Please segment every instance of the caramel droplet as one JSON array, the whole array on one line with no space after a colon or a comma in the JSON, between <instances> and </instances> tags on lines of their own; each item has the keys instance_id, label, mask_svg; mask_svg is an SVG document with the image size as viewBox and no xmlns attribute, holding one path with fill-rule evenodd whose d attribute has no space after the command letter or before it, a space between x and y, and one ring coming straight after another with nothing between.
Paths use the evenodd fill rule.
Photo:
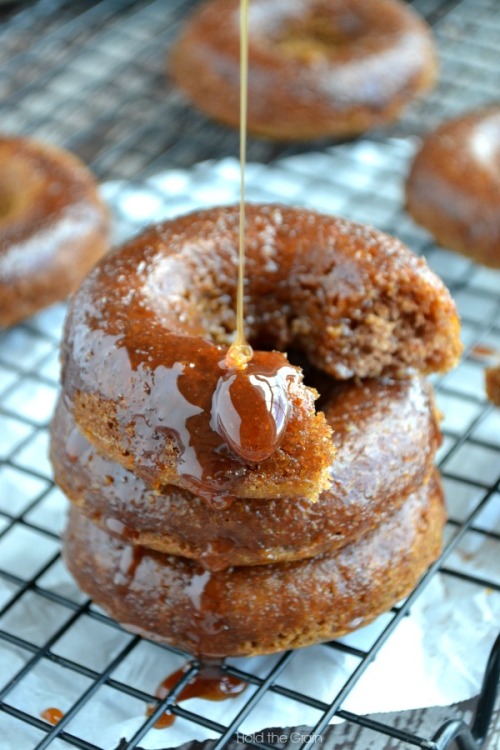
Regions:
<instances>
[{"instance_id":1,"label":"caramel droplet","mask_svg":"<svg viewBox=\"0 0 500 750\"><path fill-rule=\"evenodd\" d=\"M64 716L63 712L59 708L50 707L41 712L40 717L53 726L57 724Z\"/></svg>"},{"instance_id":2,"label":"caramel droplet","mask_svg":"<svg viewBox=\"0 0 500 750\"><path fill-rule=\"evenodd\" d=\"M229 349L226 355L226 360L225 358L226 366L230 369L235 369L239 370L244 369L253 357L253 351L251 346L245 343L241 344L234 343Z\"/></svg>"},{"instance_id":3,"label":"caramel droplet","mask_svg":"<svg viewBox=\"0 0 500 750\"><path fill-rule=\"evenodd\" d=\"M277 449L284 435L291 409L286 386L286 377L290 370L287 362L283 367L284 358L282 354L271 352L261 352L243 369L229 369L218 381L212 403L212 425L234 453L245 460L256 462L266 459Z\"/></svg>"}]
</instances>

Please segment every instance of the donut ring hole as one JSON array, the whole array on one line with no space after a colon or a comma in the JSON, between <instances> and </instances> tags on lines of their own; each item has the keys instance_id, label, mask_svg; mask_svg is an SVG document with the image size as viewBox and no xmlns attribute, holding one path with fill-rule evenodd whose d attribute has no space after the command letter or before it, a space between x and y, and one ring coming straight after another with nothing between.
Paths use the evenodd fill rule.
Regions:
<instances>
[{"instance_id":1,"label":"donut ring hole","mask_svg":"<svg viewBox=\"0 0 500 750\"><path fill-rule=\"evenodd\" d=\"M441 317L438 286L420 262L394 241L369 229L342 221L272 205L260 207L249 205L247 211L246 279L244 305L246 338L255 350L300 351L315 366L337 378L363 377L397 372L402 368L418 366L426 371L430 364L418 364L422 356L429 361L439 361L441 345L435 339L448 334L448 322L434 326ZM147 341L147 335L157 337L159 330L206 339L220 346L229 346L234 342L236 328L237 236L237 207L202 212L198 221L188 217L179 220L176 232L164 230L158 247L138 288L135 303L145 310L151 325L150 333L143 328L146 322L141 312L141 340ZM126 294L128 273L124 273L124 287L116 294Z\"/></svg>"},{"instance_id":2,"label":"donut ring hole","mask_svg":"<svg viewBox=\"0 0 500 750\"><path fill-rule=\"evenodd\" d=\"M338 60L355 57L378 51L395 35L400 32L400 22L392 7L388 7L382 17L367 3L355 3L347 7L346 3L324 2L320 0L311 4L291 3L284 8L278 2L276 10L267 8L266 26L268 33L263 33L259 13L255 15L255 30L252 36L253 41L273 55L279 54L303 64L312 63L324 60Z\"/></svg>"},{"instance_id":3,"label":"donut ring hole","mask_svg":"<svg viewBox=\"0 0 500 750\"><path fill-rule=\"evenodd\" d=\"M316 57L331 57L338 50L350 46L365 33L365 28L359 17L349 14L337 19L326 13L313 13L299 21L295 20L284 27L281 32L274 40L275 47L287 56L293 57L305 62Z\"/></svg>"}]
</instances>

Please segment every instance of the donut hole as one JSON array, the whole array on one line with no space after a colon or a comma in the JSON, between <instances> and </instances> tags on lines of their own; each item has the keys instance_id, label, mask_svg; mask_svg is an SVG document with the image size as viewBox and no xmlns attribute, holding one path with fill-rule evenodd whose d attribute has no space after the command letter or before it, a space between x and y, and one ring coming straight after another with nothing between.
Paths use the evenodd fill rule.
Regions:
<instances>
[{"instance_id":1,"label":"donut hole","mask_svg":"<svg viewBox=\"0 0 500 750\"><path fill-rule=\"evenodd\" d=\"M341 59L363 56L384 46L391 37L401 32L400 10L391 3L384 4L382 14L378 5L361 0L356 0L349 3L329 0L314 0L306 6L300 4L296 8L292 2L285 11L281 5L278 10L268 9L266 42L269 48L287 57L303 63L313 62L324 59Z\"/></svg>"}]
</instances>

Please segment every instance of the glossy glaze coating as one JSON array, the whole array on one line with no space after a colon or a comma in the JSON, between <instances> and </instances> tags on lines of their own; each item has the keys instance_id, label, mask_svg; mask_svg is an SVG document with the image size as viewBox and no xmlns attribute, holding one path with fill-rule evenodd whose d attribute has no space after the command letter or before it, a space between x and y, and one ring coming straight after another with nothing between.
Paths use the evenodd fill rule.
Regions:
<instances>
[{"instance_id":1,"label":"glossy glaze coating","mask_svg":"<svg viewBox=\"0 0 500 750\"><path fill-rule=\"evenodd\" d=\"M63 384L67 405L79 426L99 451L154 485L174 483L200 495L200 484L218 487L221 495L268 498L294 496L316 497L328 484L331 459L330 431L322 415L314 413L314 393L301 385L301 374L282 356L291 410L282 444L271 457L252 465L234 456L210 425L213 395L223 370L220 364L234 335L238 212L235 206L192 213L155 227L106 257L91 273L71 303L63 346ZM267 349L300 349L311 363L340 379L404 373L412 366L421 371L445 370L454 365L460 353L457 310L447 290L422 259L416 257L398 241L372 229L305 210L272 205L247 206L247 279L245 304L247 335L255 350L254 363L264 362ZM212 462L208 473L202 465Z\"/></svg>"},{"instance_id":2,"label":"glossy glaze coating","mask_svg":"<svg viewBox=\"0 0 500 750\"><path fill-rule=\"evenodd\" d=\"M442 493L438 481L436 477L431 483L407 499L401 509L367 536L332 554L298 562L238 568L212 573L185 559L145 551L138 566L129 567L134 548L128 543L109 536L73 507L63 549L66 563L83 590L125 627L199 655L219 657L268 653L332 639L367 623L408 594L426 568L439 554L444 516Z\"/></svg>"},{"instance_id":3,"label":"glossy glaze coating","mask_svg":"<svg viewBox=\"0 0 500 750\"><path fill-rule=\"evenodd\" d=\"M493 106L445 123L434 133L426 137L413 163L406 183L406 197L407 209L414 219L430 231L442 246L455 250L484 265L500 268L500 106Z\"/></svg>"},{"instance_id":4,"label":"glossy glaze coating","mask_svg":"<svg viewBox=\"0 0 500 750\"><path fill-rule=\"evenodd\" d=\"M97 260L108 248L109 221L107 211L99 197L96 181L84 165L74 155L51 146L22 138L0 137L0 325L9 325L27 317L37 310L65 297L74 290Z\"/></svg>"},{"instance_id":5,"label":"glossy glaze coating","mask_svg":"<svg viewBox=\"0 0 500 750\"><path fill-rule=\"evenodd\" d=\"M250 565L307 558L343 546L380 523L429 477L440 438L431 388L422 377L415 376L403 381L373 380L360 383L325 383L321 404L333 433L336 454L332 468L332 484L314 504L304 499L287 498L279 500L236 499L227 509L211 509L200 498L172 485L153 490L123 467L99 455L78 430L62 400L58 405L52 427L51 455L56 481L71 500L106 531L152 549L195 559L205 568L215 570L234 565Z\"/></svg>"},{"instance_id":6,"label":"glossy glaze coating","mask_svg":"<svg viewBox=\"0 0 500 750\"><path fill-rule=\"evenodd\" d=\"M436 56L429 28L411 9L395 0L251 0L249 22L248 128L250 133L285 140L297 140L325 136L341 137L353 135L396 119L407 102L433 84L436 76ZM169 72L176 84L196 106L214 118L235 127L239 125L239 0L211 0L199 7L187 21L168 61Z\"/></svg>"}]
</instances>

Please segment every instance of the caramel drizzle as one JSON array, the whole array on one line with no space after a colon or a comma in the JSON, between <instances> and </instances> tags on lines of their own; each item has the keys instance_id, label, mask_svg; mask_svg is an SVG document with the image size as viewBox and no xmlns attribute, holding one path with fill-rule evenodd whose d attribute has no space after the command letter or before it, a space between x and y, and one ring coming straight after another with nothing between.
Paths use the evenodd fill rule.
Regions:
<instances>
[{"instance_id":1,"label":"caramel drizzle","mask_svg":"<svg viewBox=\"0 0 500 750\"><path fill-rule=\"evenodd\" d=\"M248 75L248 18L249 0L240 0L240 196L239 229L238 278L237 291L236 320L236 338L226 356L226 363L229 368L243 370L252 358L253 352L251 347L246 340L244 328L244 286L245 264L245 229L246 223L245 200L245 175L247 127Z\"/></svg>"}]
</instances>

